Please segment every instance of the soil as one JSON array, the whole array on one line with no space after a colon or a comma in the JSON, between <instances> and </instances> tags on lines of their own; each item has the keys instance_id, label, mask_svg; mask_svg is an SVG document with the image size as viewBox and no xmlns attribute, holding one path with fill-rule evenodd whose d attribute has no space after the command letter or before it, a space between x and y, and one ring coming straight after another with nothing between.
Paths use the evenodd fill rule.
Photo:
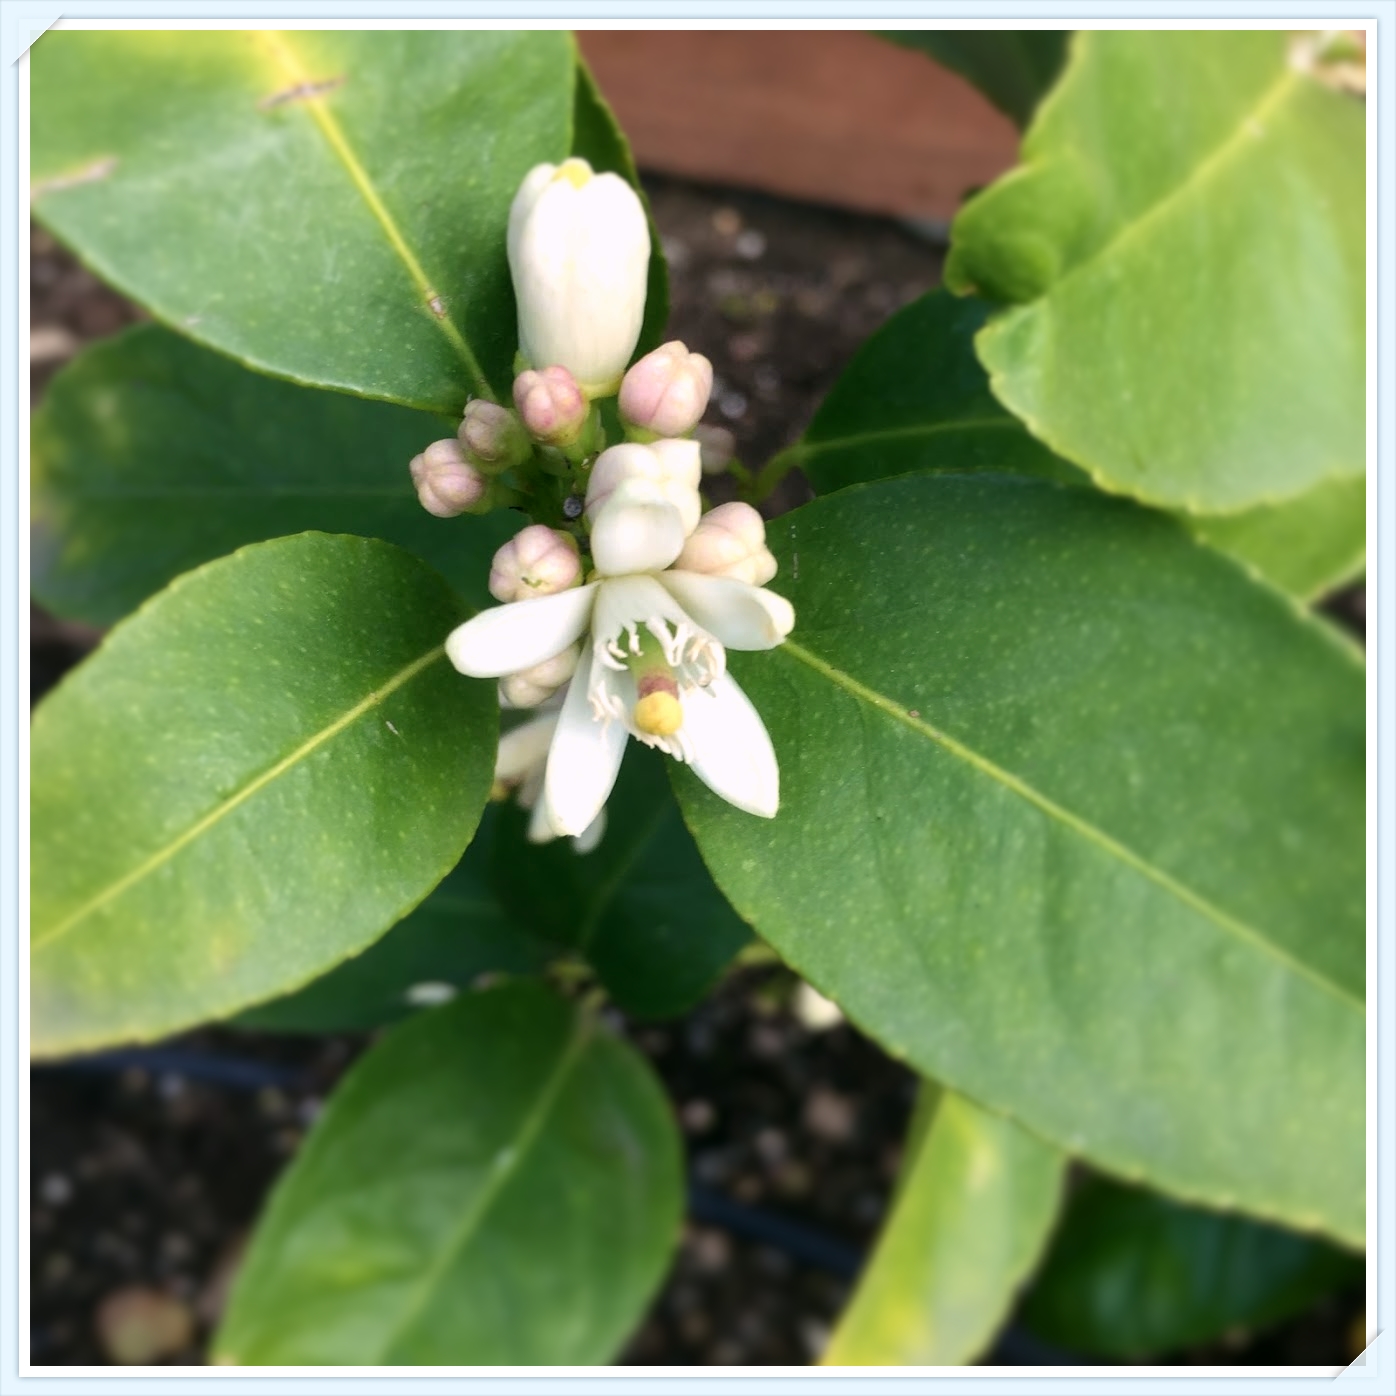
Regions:
<instances>
[{"instance_id":1,"label":"soil","mask_svg":"<svg viewBox=\"0 0 1396 1396\"><path fill-rule=\"evenodd\" d=\"M846 1025L815 1032L789 1010L790 975L771 968L738 972L688 1018L665 1025L626 1025L665 1081L685 1133L694 1196L671 1275L622 1360L653 1365L805 1364L818 1356L888 1202L915 1086L913 1076ZM154 1052L35 1070L32 1077L31 1359L40 1365L102 1364L110 1361L120 1307L145 1319L136 1338L168 1319L165 1361L200 1363L240 1246L270 1188L342 1072L369 1041L363 1037L303 1038L211 1030L186 1035ZM671 269L671 334L712 358L717 376L710 419L733 431L740 460L756 466L798 435L854 350L887 316L937 283L944 249L894 222L663 180L648 183ZM33 395L36 402L53 371L84 345L142 317L35 228L31 276ZM1175 1356L1174 1361L1346 1363L1362 1301L1349 1295L1274 1331ZM33 611L31 693L36 698L96 642L97 632ZM992 1361L1066 1361L1010 1328ZM1360 631L1364 617L1360 587L1331 603L1333 613ZM771 507L790 508L809 493L798 473L787 478Z\"/></svg>"}]
</instances>

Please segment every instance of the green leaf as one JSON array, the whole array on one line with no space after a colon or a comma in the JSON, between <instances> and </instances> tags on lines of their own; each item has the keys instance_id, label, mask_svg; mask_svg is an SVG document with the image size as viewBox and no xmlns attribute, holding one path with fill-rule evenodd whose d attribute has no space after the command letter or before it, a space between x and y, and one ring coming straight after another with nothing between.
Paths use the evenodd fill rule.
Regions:
<instances>
[{"instance_id":1,"label":"green leaf","mask_svg":"<svg viewBox=\"0 0 1396 1396\"><path fill-rule=\"evenodd\" d=\"M442 641L464 611L443 580L412 556L376 540L306 534L252 546L180 578L120 626L36 710L31 742L31 1045L39 1056L156 1037L294 989L370 943L421 901L458 860L478 821L493 774L497 713L490 685L466 682L445 662Z\"/></svg>"},{"instance_id":2,"label":"green leaf","mask_svg":"<svg viewBox=\"0 0 1396 1396\"><path fill-rule=\"evenodd\" d=\"M98 624L112 624L180 573L250 542L312 530L377 536L399 544L430 561L473 605L491 604L486 585L490 557L520 521L511 511L447 520L434 518L418 504L407 463L431 441L454 434L453 424L413 410L300 387L252 372L163 328L147 324L90 348L55 378L32 424L33 579L36 596L51 610Z\"/></svg>"},{"instance_id":3,"label":"green leaf","mask_svg":"<svg viewBox=\"0 0 1396 1396\"><path fill-rule=\"evenodd\" d=\"M617 785L607 804L606 832L594 852L577 855L569 838L539 846L526 842L527 814L511 805L502 812L492 869L496 889L516 919L540 936L575 948L596 970L614 1001L628 1012L650 1018L682 1013L699 1001L749 938L749 931L715 885L680 817L664 768L666 758L633 742L625 755Z\"/></svg>"},{"instance_id":4,"label":"green leaf","mask_svg":"<svg viewBox=\"0 0 1396 1396\"><path fill-rule=\"evenodd\" d=\"M682 1205L680 1145L667 1102L648 1065L635 1051L537 984L515 983L464 998L401 1026L357 1065L334 1094L261 1219L213 1348L220 1363L289 1365L590 1364L610 1360L640 1317L664 1270L678 1235Z\"/></svg>"},{"instance_id":5,"label":"green leaf","mask_svg":"<svg viewBox=\"0 0 1396 1396\"><path fill-rule=\"evenodd\" d=\"M974 351L974 337L986 322L986 304L936 290L898 312L862 346L822 404L803 439L771 465L800 464L819 493L915 471L992 469L1087 485L1089 477L1054 454L996 401ZM1259 507L1240 514L1199 516L1179 510L1177 520L1206 543L1240 560L1264 579L1302 600L1309 600L1360 573L1365 551L1365 483L1360 477L1322 483L1292 503Z\"/></svg>"},{"instance_id":6,"label":"green leaf","mask_svg":"<svg viewBox=\"0 0 1396 1396\"><path fill-rule=\"evenodd\" d=\"M1293 497L1335 477L1361 474L1365 457L1365 158L1363 106L1293 69L1284 32L1093 31L1077 34L1067 74L1037 115L1023 145L1023 164L968 204L956 220L946 278L951 289L1014 303L979 336L978 349L1000 400L1059 454L1088 470L1104 487L1166 506L1219 514Z\"/></svg>"},{"instance_id":7,"label":"green leaf","mask_svg":"<svg viewBox=\"0 0 1396 1396\"><path fill-rule=\"evenodd\" d=\"M1021 1312L1025 1325L1046 1340L1083 1353L1108 1358L1138 1358L1216 1339L1233 1330L1261 1328L1300 1312L1334 1289L1361 1285L1364 1269L1361 1259L1326 1244L1241 1218L1185 1207L1154 1194L1093 1178L1073 1198L1051 1253Z\"/></svg>"},{"instance_id":8,"label":"green leaf","mask_svg":"<svg viewBox=\"0 0 1396 1396\"><path fill-rule=\"evenodd\" d=\"M579 57L577 71L572 153L587 159L595 171L618 173L634 187L644 205L651 238L651 250L644 317L635 357L639 357L663 341L669 307L667 267L659 234L628 143L593 76Z\"/></svg>"},{"instance_id":9,"label":"green leaf","mask_svg":"<svg viewBox=\"0 0 1396 1396\"><path fill-rule=\"evenodd\" d=\"M423 1005L414 992L428 987L442 991L467 989L485 973L529 974L543 970L554 949L513 922L500 905L486 875L495 811L487 807L480 827L460 863L417 909L359 956L349 959L301 990L250 1009L233 1020L233 1026L260 1031L307 1033L360 1031L397 1021Z\"/></svg>"},{"instance_id":10,"label":"green leaf","mask_svg":"<svg viewBox=\"0 0 1396 1396\"><path fill-rule=\"evenodd\" d=\"M989 101L1021 127L1026 125L1043 96L1051 89L1065 61L1069 31L1032 30L952 31L918 30L914 31L884 31L881 36L904 47L921 50L977 87Z\"/></svg>"},{"instance_id":11,"label":"green leaf","mask_svg":"<svg viewBox=\"0 0 1396 1396\"><path fill-rule=\"evenodd\" d=\"M506 395L517 333L505 251L507 212L518 185L531 166L567 154L573 101L574 45L562 31L302 31L284 33L112 31L46 33L32 48L33 212L100 275L166 322L254 366L292 379L458 416L468 395Z\"/></svg>"},{"instance_id":12,"label":"green leaf","mask_svg":"<svg viewBox=\"0 0 1396 1396\"><path fill-rule=\"evenodd\" d=\"M1102 1167L1189 1196L1361 1240L1364 1202L1364 680L1350 646L1153 513L1091 492L1008 477L920 475L844 491L785 516L771 538L797 618L793 639L769 655L731 655L733 671L770 727L782 772L782 810L769 824L741 816L686 776L679 797L703 855L735 908L792 965L897 1057Z\"/></svg>"},{"instance_id":13,"label":"green leaf","mask_svg":"<svg viewBox=\"0 0 1396 1396\"><path fill-rule=\"evenodd\" d=\"M957 1365L970 1362L988 1346L1013 1302L1015 1292L1037 1260L1057 1214L1065 1157L1004 1118L984 1112L966 1099L924 1084L892 1206L876 1248L822 1359L824 1365L865 1366Z\"/></svg>"}]
</instances>

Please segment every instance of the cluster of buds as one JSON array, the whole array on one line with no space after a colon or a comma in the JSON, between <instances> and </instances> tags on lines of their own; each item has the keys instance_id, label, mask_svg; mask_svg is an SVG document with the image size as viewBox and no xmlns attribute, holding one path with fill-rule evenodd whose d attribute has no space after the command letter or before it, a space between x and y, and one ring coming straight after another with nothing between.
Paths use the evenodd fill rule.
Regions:
<instances>
[{"instance_id":1,"label":"cluster of buds","mask_svg":"<svg viewBox=\"0 0 1396 1396\"><path fill-rule=\"evenodd\" d=\"M634 362L644 311L651 240L644 208L627 182L573 159L531 170L510 208L507 245L518 311L518 354L511 406L471 402L455 439L432 444L411 465L422 505L441 517L522 502L536 519L495 554L488 586L499 604L454 630L446 651L461 673L497 679L501 707L534 711L501 741L495 784L532 810L531 838L572 837L582 849L595 845L626 742L632 737L686 762L716 793L746 811L770 818L778 809L778 767L765 726L725 667L728 649L767 649L781 643L794 625L793 609L765 586L777 572L760 515L748 504L730 503L704 513L700 482L732 459L731 434L700 424L714 386L712 364L675 340ZM607 446L599 400L612 396L625 440Z\"/></svg>"}]
</instances>

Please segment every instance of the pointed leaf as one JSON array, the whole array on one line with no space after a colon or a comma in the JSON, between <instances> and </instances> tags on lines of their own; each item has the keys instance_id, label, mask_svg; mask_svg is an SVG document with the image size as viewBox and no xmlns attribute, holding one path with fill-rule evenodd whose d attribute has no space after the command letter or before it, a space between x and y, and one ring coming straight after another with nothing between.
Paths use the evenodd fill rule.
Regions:
<instances>
[{"instance_id":1,"label":"pointed leaf","mask_svg":"<svg viewBox=\"0 0 1396 1396\"><path fill-rule=\"evenodd\" d=\"M1222 513L1292 497L1335 477L1361 474L1365 457L1365 163L1363 106L1297 70L1284 32L1092 31L1076 34L1068 70L1024 138L1023 164L968 204L956 220L946 278L951 289L1015 303L982 331L978 349L1001 401L1051 447L1108 487L1156 504Z\"/></svg>"},{"instance_id":2,"label":"pointed leaf","mask_svg":"<svg viewBox=\"0 0 1396 1396\"><path fill-rule=\"evenodd\" d=\"M504 250L508 209L520 182L533 164L563 159L569 148L575 61L572 39L558 31L130 31L49 32L32 49L34 213L101 275L164 321L256 367L305 382L457 416L468 395L507 395L516 340L515 313Z\"/></svg>"},{"instance_id":3,"label":"pointed leaf","mask_svg":"<svg viewBox=\"0 0 1396 1396\"><path fill-rule=\"evenodd\" d=\"M445 663L442 641L464 611L443 580L411 555L377 540L306 534L252 546L180 578L120 626L36 710L31 736L31 1044L37 1056L156 1037L294 989L369 944L420 902L458 860L478 821L491 780L498 719L490 686L466 682Z\"/></svg>"},{"instance_id":4,"label":"pointed leaf","mask_svg":"<svg viewBox=\"0 0 1396 1396\"><path fill-rule=\"evenodd\" d=\"M1006 1118L983 1111L963 1097L923 1084L893 1202L872 1257L822 1359L824 1365L863 1366L957 1365L970 1362L988 1346L1011 1307L1017 1289L1036 1262L1057 1215L1065 1157Z\"/></svg>"},{"instance_id":5,"label":"pointed leaf","mask_svg":"<svg viewBox=\"0 0 1396 1396\"><path fill-rule=\"evenodd\" d=\"M479 518L436 519L420 507L407 465L430 441L454 435L454 425L424 413L335 393L313 391L248 371L232 360L157 326L145 325L93 346L56 377L32 422L33 583L36 595L50 610L97 624L112 624L179 574L247 543L312 530L382 537L430 561L474 605L492 604L485 584L491 555L519 525L519 515L504 510Z\"/></svg>"},{"instance_id":6,"label":"pointed leaf","mask_svg":"<svg viewBox=\"0 0 1396 1396\"><path fill-rule=\"evenodd\" d=\"M1364 682L1350 646L1150 512L1091 492L1006 477L932 475L850 489L785 516L771 537L798 620L792 639L770 655L731 655L731 667L768 724L781 765L782 811L769 823L742 817L685 778L679 796L701 851L734 906L779 953L897 1056L1102 1167L1187 1195L1360 1240L1364 1205Z\"/></svg>"},{"instance_id":7,"label":"pointed leaf","mask_svg":"<svg viewBox=\"0 0 1396 1396\"><path fill-rule=\"evenodd\" d=\"M669 1107L649 1067L635 1051L538 984L516 983L466 997L399 1027L355 1066L329 1103L261 1219L214 1347L222 1363L295 1365L590 1364L609 1360L641 1316L676 1243L682 1207L680 1145Z\"/></svg>"}]
</instances>

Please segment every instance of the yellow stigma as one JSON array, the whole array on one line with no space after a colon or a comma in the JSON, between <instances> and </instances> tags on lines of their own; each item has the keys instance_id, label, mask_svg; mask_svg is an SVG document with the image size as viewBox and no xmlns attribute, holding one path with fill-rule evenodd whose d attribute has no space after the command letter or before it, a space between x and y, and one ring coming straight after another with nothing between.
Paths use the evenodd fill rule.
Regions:
<instances>
[{"instance_id":1,"label":"yellow stigma","mask_svg":"<svg viewBox=\"0 0 1396 1396\"><path fill-rule=\"evenodd\" d=\"M683 719L682 706L675 695L663 691L654 691L639 699L633 711L633 719L636 727L647 734L659 736L671 736L681 728Z\"/></svg>"},{"instance_id":2,"label":"yellow stigma","mask_svg":"<svg viewBox=\"0 0 1396 1396\"><path fill-rule=\"evenodd\" d=\"M569 158L560 164L552 177L553 183L563 178L577 188L583 188L593 177L593 172L587 161L577 158Z\"/></svg>"}]
</instances>

